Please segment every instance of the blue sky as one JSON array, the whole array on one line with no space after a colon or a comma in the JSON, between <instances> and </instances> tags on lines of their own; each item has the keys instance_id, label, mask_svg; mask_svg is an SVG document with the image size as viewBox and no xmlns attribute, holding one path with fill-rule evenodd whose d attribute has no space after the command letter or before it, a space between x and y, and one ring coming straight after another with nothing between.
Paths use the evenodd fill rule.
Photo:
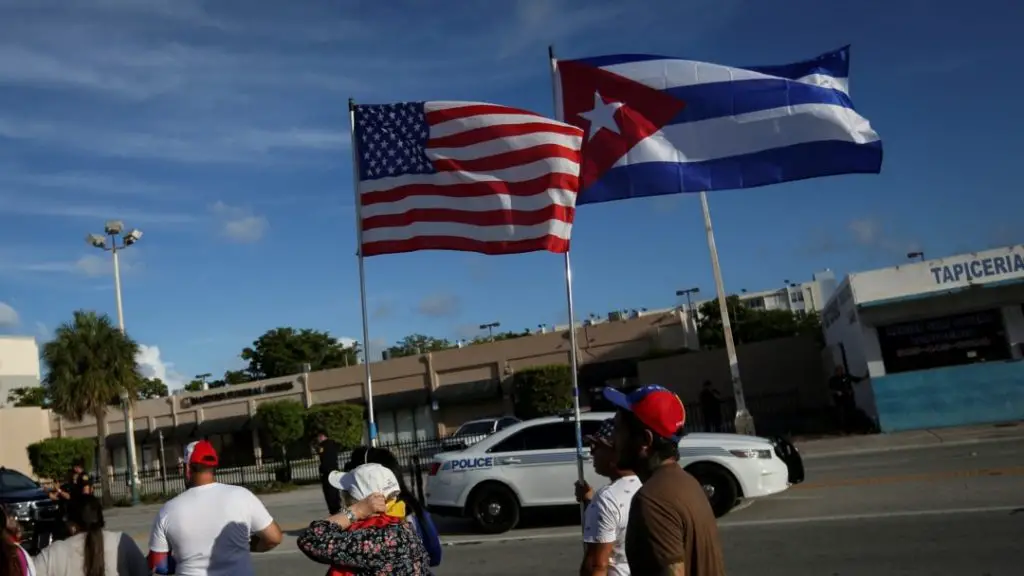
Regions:
<instances>
[{"instance_id":1,"label":"blue sky","mask_svg":"<svg viewBox=\"0 0 1024 576\"><path fill-rule=\"evenodd\" d=\"M492 101L552 113L546 45L565 58L621 52L657 53L736 65L786 64L852 43L851 96L882 137L887 153L882 175L822 179L709 196L727 290L764 290L829 267L840 273L900 263L909 249L939 256L1024 241L1024 200L1017 177L1024 152L1024 123L1018 102L1024 6L1007 1L950 2L863 0L857 2L712 0L449 2L442 11L423 1L101 0L71 4L54 0L0 0L0 332L46 336L78 307L115 314L110 262L83 240L112 217L145 231L143 240L124 254L124 304L128 332L145 346L147 369L173 383L242 366L237 353L263 331L278 326L310 327L353 338L361 332L346 102L448 99ZM560 257L550 254L492 257L458 253L423 252L367 259L371 338L377 346L416 331L451 338L475 336L480 323L500 320L503 328L518 329L566 321ZM572 243L578 315L627 308L672 306L676 289L696 285L709 295L714 289L697 196L679 196L588 206L579 211Z\"/></svg>"}]
</instances>

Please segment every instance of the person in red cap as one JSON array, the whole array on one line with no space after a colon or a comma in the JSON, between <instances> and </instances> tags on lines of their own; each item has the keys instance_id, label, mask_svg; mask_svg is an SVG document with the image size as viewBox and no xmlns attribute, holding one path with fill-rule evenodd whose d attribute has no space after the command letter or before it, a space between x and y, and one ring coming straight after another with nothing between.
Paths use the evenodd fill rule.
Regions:
<instances>
[{"instance_id":1,"label":"person in red cap","mask_svg":"<svg viewBox=\"0 0 1024 576\"><path fill-rule=\"evenodd\" d=\"M686 410L677 395L660 386L646 386L628 394L611 388L604 389L604 397L616 407L614 442L619 468L635 471L643 484L632 500L625 538L625 553L631 573L648 576L725 576L724 560L716 520L707 497L699 483L678 464L678 445L682 437Z\"/></svg>"},{"instance_id":2,"label":"person in red cap","mask_svg":"<svg viewBox=\"0 0 1024 576\"><path fill-rule=\"evenodd\" d=\"M259 499L244 487L218 483L214 475L219 462L217 452L208 441L197 441L187 445L185 452L186 491L164 504L155 521L149 541L149 565L155 574L175 574L179 576L256 576L249 553L267 551L279 545L283 539L282 531Z\"/></svg>"}]
</instances>

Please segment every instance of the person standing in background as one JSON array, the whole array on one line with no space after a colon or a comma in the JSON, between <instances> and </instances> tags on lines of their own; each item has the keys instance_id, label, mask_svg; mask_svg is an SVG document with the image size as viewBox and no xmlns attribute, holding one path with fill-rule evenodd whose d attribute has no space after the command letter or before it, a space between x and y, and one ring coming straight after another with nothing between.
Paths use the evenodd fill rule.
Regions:
<instances>
[{"instance_id":1,"label":"person standing in background","mask_svg":"<svg viewBox=\"0 0 1024 576\"><path fill-rule=\"evenodd\" d=\"M8 515L6 508L0 504L0 576L35 576L35 570L34 565L28 553L18 544L20 527L13 515Z\"/></svg>"},{"instance_id":2,"label":"person standing in background","mask_svg":"<svg viewBox=\"0 0 1024 576\"><path fill-rule=\"evenodd\" d=\"M712 432L722 432L722 402L717 390L715 390L710 380L706 380L703 384L703 387L699 397L702 415L707 431Z\"/></svg>"},{"instance_id":3,"label":"person standing in background","mask_svg":"<svg viewBox=\"0 0 1024 576\"><path fill-rule=\"evenodd\" d=\"M92 495L84 495L70 502L68 512L69 538L52 544L41 552L35 559L35 565L38 576L147 576L151 574L145 557L134 540L124 533L106 530L101 502Z\"/></svg>"},{"instance_id":4,"label":"person standing in background","mask_svg":"<svg viewBox=\"0 0 1024 576\"><path fill-rule=\"evenodd\" d=\"M317 452L319 460L319 474L323 492L329 515L336 515L342 510L341 493L329 483L329 475L338 469L339 457L339 446L334 440L330 439L324 431L320 430L316 433L317 445Z\"/></svg>"}]
</instances>

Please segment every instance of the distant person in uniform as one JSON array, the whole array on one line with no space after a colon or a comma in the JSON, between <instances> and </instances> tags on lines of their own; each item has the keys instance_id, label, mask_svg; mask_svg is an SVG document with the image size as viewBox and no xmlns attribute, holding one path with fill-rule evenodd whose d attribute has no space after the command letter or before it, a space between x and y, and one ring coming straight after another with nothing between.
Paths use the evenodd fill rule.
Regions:
<instances>
[{"instance_id":1,"label":"distant person in uniform","mask_svg":"<svg viewBox=\"0 0 1024 576\"><path fill-rule=\"evenodd\" d=\"M330 515L338 514L342 508L342 504L340 491L329 483L329 475L338 469L339 457L339 445L333 440L329 438L325 432L322 430L317 432L317 452L319 459L319 474L326 504Z\"/></svg>"},{"instance_id":2,"label":"distant person in uniform","mask_svg":"<svg viewBox=\"0 0 1024 576\"><path fill-rule=\"evenodd\" d=\"M722 402L717 390L715 390L710 380L706 380L703 384L702 390L699 396L699 401L704 422L708 432L722 432Z\"/></svg>"},{"instance_id":3,"label":"distant person in uniform","mask_svg":"<svg viewBox=\"0 0 1024 576\"><path fill-rule=\"evenodd\" d=\"M726 576L725 567L717 523L707 496L698 481L679 465L678 445L683 433L685 410L681 400L672 392L660 386L646 386L629 394L607 387L604 392L605 398L618 408L615 419L614 443L619 469L633 470L641 480L642 486L632 500L625 538L625 553L631 573L640 576Z\"/></svg>"},{"instance_id":4,"label":"distant person in uniform","mask_svg":"<svg viewBox=\"0 0 1024 576\"><path fill-rule=\"evenodd\" d=\"M835 367L834 375L829 379L829 386L832 396L840 431L846 433L855 431L857 415L857 407L853 384L864 379L846 373L844 366L840 365Z\"/></svg>"},{"instance_id":5,"label":"distant person in uniform","mask_svg":"<svg viewBox=\"0 0 1024 576\"><path fill-rule=\"evenodd\" d=\"M55 539L63 539L71 535L66 526L68 509L70 504L79 500L84 496L93 495L92 479L85 469L85 460L80 458L74 461L65 481L49 494L50 498L58 502L62 521L53 535Z\"/></svg>"}]
</instances>

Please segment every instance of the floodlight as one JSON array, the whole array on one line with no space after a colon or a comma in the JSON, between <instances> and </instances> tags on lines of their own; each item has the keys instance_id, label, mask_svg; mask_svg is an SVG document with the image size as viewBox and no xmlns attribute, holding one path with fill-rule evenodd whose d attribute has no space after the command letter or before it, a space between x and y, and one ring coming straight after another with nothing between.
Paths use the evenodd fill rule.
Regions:
<instances>
[{"instance_id":1,"label":"floodlight","mask_svg":"<svg viewBox=\"0 0 1024 576\"><path fill-rule=\"evenodd\" d=\"M108 235L120 235L124 228L123 222L115 220L112 220L105 223L105 233Z\"/></svg>"},{"instance_id":2,"label":"floodlight","mask_svg":"<svg viewBox=\"0 0 1024 576\"><path fill-rule=\"evenodd\" d=\"M103 235L97 234L89 234L86 238L87 242L94 247L103 249L106 248L106 239Z\"/></svg>"},{"instance_id":3,"label":"floodlight","mask_svg":"<svg viewBox=\"0 0 1024 576\"><path fill-rule=\"evenodd\" d=\"M140 240L143 234L140 230L136 229L132 229L131 231L124 235L123 240L126 245L131 245L135 243Z\"/></svg>"}]
</instances>

